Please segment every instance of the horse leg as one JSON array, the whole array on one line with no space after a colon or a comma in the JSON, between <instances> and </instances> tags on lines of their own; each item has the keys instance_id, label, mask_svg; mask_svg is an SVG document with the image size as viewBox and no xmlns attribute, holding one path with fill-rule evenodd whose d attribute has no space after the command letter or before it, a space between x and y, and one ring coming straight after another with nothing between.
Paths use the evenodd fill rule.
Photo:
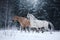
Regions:
<instances>
[{"instance_id":1,"label":"horse leg","mask_svg":"<svg viewBox=\"0 0 60 40\"><path fill-rule=\"evenodd\" d=\"M48 30L46 31L50 31L50 34L52 34L52 32L48 27L44 28Z\"/></svg>"},{"instance_id":2,"label":"horse leg","mask_svg":"<svg viewBox=\"0 0 60 40\"><path fill-rule=\"evenodd\" d=\"M33 32L37 29L33 27L31 29Z\"/></svg>"},{"instance_id":3,"label":"horse leg","mask_svg":"<svg viewBox=\"0 0 60 40\"><path fill-rule=\"evenodd\" d=\"M21 28L24 29L22 30L26 32L26 27Z\"/></svg>"},{"instance_id":4,"label":"horse leg","mask_svg":"<svg viewBox=\"0 0 60 40\"><path fill-rule=\"evenodd\" d=\"M38 28L34 28L34 31L38 32Z\"/></svg>"},{"instance_id":5,"label":"horse leg","mask_svg":"<svg viewBox=\"0 0 60 40\"><path fill-rule=\"evenodd\" d=\"M17 26L17 30L20 30L21 29L20 25L18 28Z\"/></svg>"},{"instance_id":6,"label":"horse leg","mask_svg":"<svg viewBox=\"0 0 60 40\"><path fill-rule=\"evenodd\" d=\"M30 32L29 27L25 27L24 29L26 33L26 31Z\"/></svg>"},{"instance_id":7,"label":"horse leg","mask_svg":"<svg viewBox=\"0 0 60 40\"><path fill-rule=\"evenodd\" d=\"M18 30L20 30L20 26L21 26L19 22L17 20L17 25L16 25Z\"/></svg>"},{"instance_id":8,"label":"horse leg","mask_svg":"<svg viewBox=\"0 0 60 40\"><path fill-rule=\"evenodd\" d=\"M27 31L30 32L30 28L28 27L27 26Z\"/></svg>"},{"instance_id":9,"label":"horse leg","mask_svg":"<svg viewBox=\"0 0 60 40\"><path fill-rule=\"evenodd\" d=\"M36 32L40 33L39 32L40 28L36 28Z\"/></svg>"},{"instance_id":10,"label":"horse leg","mask_svg":"<svg viewBox=\"0 0 60 40\"><path fill-rule=\"evenodd\" d=\"M44 27L41 28L42 34L44 31Z\"/></svg>"},{"instance_id":11,"label":"horse leg","mask_svg":"<svg viewBox=\"0 0 60 40\"><path fill-rule=\"evenodd\" d=\"M34 33L34 31L39 32L38 29L39 28L34 27L30 29L33 31Z\"/></svg>"},{"instance_id":12,"label":"horse leg","mask_svg":"<svg viewBox=\"0 0 60 40\"><path fill-rule=\"evenodd\" d=\"M38 28L38 32L40 32L41 28Z\"/></svg>"},{"instance_id":13,"label":"horse leg","mask_svg":"<svg viewBox=\"0 0 60 40\"><path fill-rule=\"evenodd\" d=\"M31 28L32 31L34 31L34 28Z\"/></svg>"},{"instance_id":14,"label":"horse leg","mask_svg":"<svg viewBox=\"0 0 60 40\"><path fill-rule=\"evenodd\" d=\"M21 31L22 33L23 29L21 26Z\"/></svg>"}]
</instances>

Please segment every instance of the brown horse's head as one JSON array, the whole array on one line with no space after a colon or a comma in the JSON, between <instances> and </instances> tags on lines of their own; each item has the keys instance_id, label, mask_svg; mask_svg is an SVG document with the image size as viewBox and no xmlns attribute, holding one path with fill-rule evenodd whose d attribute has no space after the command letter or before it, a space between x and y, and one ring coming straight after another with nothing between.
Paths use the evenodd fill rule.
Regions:
<instances>
[{"instance_id":1,"label":"brown horse's head","mask_svg":"<svg viewBox=\"0 0 60 40\"><path fill-rule=\"evenodd\" d=\"M12 19L13 22L16 22L19 18L19 16L14 16Z\"/></svg>"}]
</instances>

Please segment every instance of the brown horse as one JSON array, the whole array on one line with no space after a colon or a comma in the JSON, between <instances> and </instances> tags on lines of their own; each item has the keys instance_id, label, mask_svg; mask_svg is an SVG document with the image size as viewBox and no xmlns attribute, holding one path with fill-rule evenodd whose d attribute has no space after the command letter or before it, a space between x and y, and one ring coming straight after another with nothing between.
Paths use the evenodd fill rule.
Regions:
<instances>
[{"instance_id":1,"label":"brown horse","mask_svg":"<svg viewBox=\"0 0 60 40\"><path fill-rule=\"evenodd\" d=\"M14 16L12 20L15 22L18 21L21 26L21 30L24 29L24 31L27 27L28 29L30 25L30 21L26 18L24 17Z\"/></svg>"}]
</instances>

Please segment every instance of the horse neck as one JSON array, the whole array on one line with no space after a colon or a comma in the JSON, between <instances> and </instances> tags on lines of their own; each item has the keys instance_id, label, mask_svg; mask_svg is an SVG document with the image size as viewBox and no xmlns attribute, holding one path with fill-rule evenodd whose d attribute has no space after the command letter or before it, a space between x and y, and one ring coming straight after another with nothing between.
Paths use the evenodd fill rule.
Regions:
<instances>
[{"instance_id":1,"label":"horse neck","mask_svg":"<svg viewBox=\"0 0 60 40\"><path fill-rule=\"evenodd\" d=\"M17 20L20 24L22 21L22 19L20 18Z\"/></svg>"},{"instance_id":2,"label":"horse neck","mask_svg":"<svg viewBox=\"0 0 60 40\"><path fill-rule=\"evenodd\" d=\"M35 20L36 18L34 16L30 16L30 20Z\"/></svg>"},{"instance_id":3,"label":"horse neck","mask_svg":"<svg viewBox=\"0 0 60 40\"><path fill-rule=\"evenodd\" d=\"M31 16L29 20L31 21L34 20Z\"/></svg>"}]
</instances>

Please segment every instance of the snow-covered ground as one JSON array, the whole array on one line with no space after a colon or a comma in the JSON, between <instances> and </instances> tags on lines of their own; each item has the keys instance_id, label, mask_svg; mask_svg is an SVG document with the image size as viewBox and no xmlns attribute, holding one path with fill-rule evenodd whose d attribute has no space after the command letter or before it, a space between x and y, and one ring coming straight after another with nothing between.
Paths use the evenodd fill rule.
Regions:
<instances>
[{"instance_id":1,"label":"snow-covered ground","mask_svg":"<svg viewBox=\"0 0 60 40\"><path fill-rule=\"evenodd\" d=\"M46 32L42 33L40 32L38 33L30 31L32 32L27 32L21 31L23 32L16 30L0 30L0 40L60 40L60 32L58 31L57 33L57 31L52 33L51 35L50 32Z\"/></svg>"}]
</instances>

